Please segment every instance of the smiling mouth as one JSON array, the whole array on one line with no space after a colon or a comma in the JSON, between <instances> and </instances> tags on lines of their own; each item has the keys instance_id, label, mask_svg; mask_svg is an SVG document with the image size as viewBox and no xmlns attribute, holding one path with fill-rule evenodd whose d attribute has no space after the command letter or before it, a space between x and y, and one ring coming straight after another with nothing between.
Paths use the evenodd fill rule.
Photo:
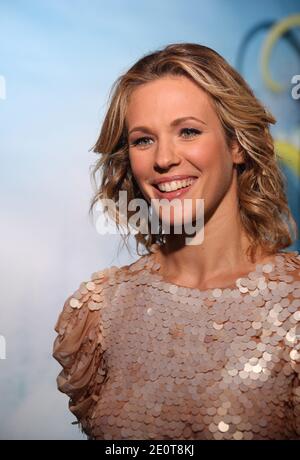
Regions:
<instances>
[{"instance_id":1,"label":"smiling mouth","mask_svg":"<svg viewBox=\"0 0 300 460\"><path fill-rule=\"evenodd\" d=\"M190 178L182 180L176 180L168 182L164 182L157 184L153 184L154 187L162 193L166 193L175 192L179 190L185 189L191 186L197 179L196 177L190 177Z\"/></svg>"},{"instance_id":2,"label":"smiling mouth","mask_svg":"<svg viewBox=\"0 0 300 460\"><path fill-rule=\"evenodd\" d=\"M178 198L182 196L180 195L185 195L194 184L197 180L198 178L194 177L184 181L179 181L182 183L180 184L174 184L171 186L166 183L162 184L153 184L156 193L155 194L160 198L165 198L171 200L174 198ZM178 181L173 181L176 182L180 182Z\"/></svg>"}]
</instances>

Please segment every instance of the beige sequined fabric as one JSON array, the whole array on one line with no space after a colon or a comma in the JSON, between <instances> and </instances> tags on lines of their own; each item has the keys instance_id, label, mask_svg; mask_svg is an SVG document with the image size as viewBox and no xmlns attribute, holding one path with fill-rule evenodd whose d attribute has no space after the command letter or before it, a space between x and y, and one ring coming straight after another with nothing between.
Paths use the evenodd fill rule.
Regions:
<instances>
[{"instance_id":1,"label":"beige sequined fabric","mask_svg":"<svg viewBox=\"0 0 300 460\"><path fill-rule=\"evenodd\" d=\"M159 265L152 254L143 256L131 265L106 269L96 273L67 299L56 326L57 336L54 345L54 357L64 366L57 380L59 390L70 396L70 407L89 439L144 439L239 440L300 439L300 254L296 251L276 254L271 263L257 265L255 270L243 278L239 278L231 288L202 290L182 287L165 281L159 273Z\"/></svg>"}]
</instances>

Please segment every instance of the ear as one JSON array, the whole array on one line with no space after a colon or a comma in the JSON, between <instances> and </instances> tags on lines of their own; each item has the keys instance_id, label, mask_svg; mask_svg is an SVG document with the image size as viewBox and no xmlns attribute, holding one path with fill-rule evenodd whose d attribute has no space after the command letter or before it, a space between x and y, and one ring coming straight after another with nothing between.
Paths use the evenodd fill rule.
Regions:
<instances>
[{"instance_id":1,"label":"ear","mask_svg":"<svg viewBox=\"0 0 300 460\"><path fill-rule=\"evenodd\" d=\"M239 143L237 139L234 139L231 144L231 148L232 158L233 163L237 164L241 164L245 162L244 153L242 146Z\"/></svg>"}]
</instances>

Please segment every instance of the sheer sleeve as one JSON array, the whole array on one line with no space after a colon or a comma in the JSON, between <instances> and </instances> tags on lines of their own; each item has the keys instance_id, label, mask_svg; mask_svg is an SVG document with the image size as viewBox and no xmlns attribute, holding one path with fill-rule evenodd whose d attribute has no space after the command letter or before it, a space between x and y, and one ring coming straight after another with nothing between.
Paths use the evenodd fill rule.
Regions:
<instances>
[{"instance_id":1,"label":"sheer sleeve","mask_svg":"<svg viewBox=\"0 0 300 460\"><path fill-rule=\"evenodd\" d=\"M104 271L93 274L92 280L81 284L79 289L65 301L62 311L55 326L55 330L58 334L55 340L53 348L53 357L60 363L63 368L57 378L58 389L70 397L69 404L69 409L76 417L83 431L89 435L91 420L95 403L98 399L106 374L106 368L103 353L103 338L101 332L101 307L104 299L101 294L104 278Z\"/></svg>"}]
</instances>

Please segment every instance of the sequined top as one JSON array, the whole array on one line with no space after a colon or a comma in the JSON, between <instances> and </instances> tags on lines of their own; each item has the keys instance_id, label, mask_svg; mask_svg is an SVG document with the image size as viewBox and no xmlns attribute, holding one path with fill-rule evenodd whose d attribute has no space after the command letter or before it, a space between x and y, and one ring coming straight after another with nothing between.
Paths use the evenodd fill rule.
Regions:
<instances>
[{"instance_id":1,"label":"sequined top","mask_svg":"<svg viewBox=\"0 0 300 460\"><path fill-rule=\"evenodd\" d=\"M53 355L63 367L57 379L58 388L70 397L69 407L89 439L144 439L239 440L300 439L300 254L295 251L277 253L271 263L259 264L247 276L237 279L232 287L202 290L183 287L165 281L159 273L159 265L152 254L143 256L131 265L108 268L95 273L67 299L55 327L58 334L55 340Z\"/></svg>"}]
</instances>

